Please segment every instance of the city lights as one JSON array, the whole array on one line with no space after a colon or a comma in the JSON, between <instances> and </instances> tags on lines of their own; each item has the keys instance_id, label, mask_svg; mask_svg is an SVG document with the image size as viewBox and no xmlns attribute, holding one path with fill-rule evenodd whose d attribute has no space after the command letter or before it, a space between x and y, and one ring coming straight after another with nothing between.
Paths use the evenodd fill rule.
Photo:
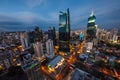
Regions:
<instances>
[{"instance_id":1,"label":"city lights","mask_svg":"<svg viewBox=\"0 0 120 80\"><path fill-rule=\"evenodd\" d=\"M0 80L120 80L120 22L120 14L119 16L120 10L120 1L104 0L99 1L95 0L87 1L88 0L83 1L79 0L48 0L1 0L0 3L1 7L0 8Z\"/></svg>"}]
</instances>

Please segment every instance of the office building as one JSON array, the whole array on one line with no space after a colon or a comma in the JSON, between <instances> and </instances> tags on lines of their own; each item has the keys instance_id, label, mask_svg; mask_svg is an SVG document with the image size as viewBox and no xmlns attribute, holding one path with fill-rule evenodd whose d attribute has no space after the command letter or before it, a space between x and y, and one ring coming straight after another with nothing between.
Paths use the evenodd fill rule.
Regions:
<instances>
[{"instance_id":1,"label":"office building","mask_svg":"<svg viewBox=\"0 0 120 80\"><path fill-rule=\"evenodd\" d=\"M120 43L120 33L118 33L118 36L117 43Z\"/></svg>"},{"instance_id":2,"label":"office building","mask_svg":"<svg viewBox=\"0 0 120 80\"><path fill-rule=\"evenodd\" d=\"M34 42L39 42L43 41L43 35L42 31L41 29L40 31L38 26L36 26L34 32Z\"/></svg>"},{"instance_id":3,"label":"office building","mask_svg":"<svg viewBox=\"0 0 120 80\"><path fill-rule=\"evenodd\" d=\"M60 12L59 19L59 51L65 52L69 52L70 50L69 42L70 38L70 20L69 9L67 9L67 13Z\"/></svg>"},{"instance_id":4,"label":"office building","mask_svg":"<svg viewBox=\"0 0 120 80\"><path fill-rule=\"evenodd\" d=\"M50 72L54 72L55 74L61 70L60 67L61 69L63 65L66 65L65 60L65 59L60 56L58 56L54 58L48 65L48 69ZM58 70L58 68L59 68L59 69Z\"/></svg>"},{"instance_id":5,"label":"office building","mask_svg":"<svg viewBox=\"0 0 120 80\"><path fill-rule=\"evenodd\" d=\"M96 17L94 16L94 12L92 10L92 12L89 18L88 18L87 31L87 41L92 41L94 37L95 39L96 37L96 28L95 23Z\"/></svg>"},{"instance_id":6,"label":"office building","mask_svg":"<svg viewBox=\"0 0 120 80\"><path fill-rule=\"evenodd\" d=\"M84 40L84 33L81 32L79 36L79 40L80 42Z\"/></svg>"},{"instance_id":7,"label":"office building","mask_svg":"<svg viewBox=\"0 0 120 80\"><path fill-rule=\"evenodd\" d=\"M34 43L34 32L32 31L30 32L28 32L29 40L30 43Z\"/></svg>"},{"instance_id":8,"label":"office building","mask_svg":"<svg viewBox=\"0 0 120 80\"><path fill-rule=\"evenodd\" d=\"M27 32L22 32L20 35L21 42L22 46L24 49L27 48L28 48L28 37Z\"/></svg>"},{"instance_id":9,"label":"office building","mask_svg":"<svg viewBox=\"0 0 120 80\"><path fill-rule=\"evenodd\" d=\"M96 33L98 34L96 36L99 41L101 40L104 41L109 41L110 34L111 33L103 29L98 29Z\"/></svg>"},{"instance_id":10,"label":"office building","mask_svg":"<svg viewBox=\"0 0 120 80\"><path fill-rule=\"evenodd\" d=\"M43 43L39 42L37 42L33 44L35 56L38 60L41 60L44 56L43 47Z\"/></svg>"},{"instance_id":11,"label":"office building","mask_svg":"<svg viewBox=\"0 0 120 80\"><path fill-rule=\"evenodd\" d=\"M56 45L56 32L55 27L51 28L52 27L49 27L48 32L48 39L49 39L53 40L53 44Z\"/></svg>"},{"instance_id":12,"label":"office building","mask_svg":"<svg viewBox=\"0 0 120 80\"><path fill-rule=\"evenodd\" d=\"M53 40L50 39L46 41L46 52L48 57L53 58L54 56L54 49Z\"/></svg>"},{"instance_id":13,"label":"office building","mask_svg":"<svg viewBox=\"0 0 120 80\"><path fill-rule=\"evenodd\" d=\"M22 68L27 75L28 79L29 80L44 80L43 76L40 69L40 64L38 60L34 60L32 61L28 64L22 65Z\"/></svg>"},{"instance_id":14,"label":"office building","mask_svg":"<svg viewBox=\"0 0 120 80\"><path fill-rule=\"evenodd\" d=\"M93 42L89 42L85 43L86 48L86 52L89 53L90 53L93 48Z\"/></svg>"},{"instance_id":15,"label":"office building","mask_svg":"<svg viewBox=\"0 0 120 80\"><path fill-rule=\"evenodd\" d=\"M77 68L75 68L72 75L70 80L100 80L98 78L84 71Z\"/></svg>"},{"instance_id":16,"label":"office building","mask_svg":"<svg viewBox=\"0 0 120 80\"><path fill-rule=\"evenodd\" d=\"M7 54L5 50L4 52L1 46L0 48L0 65L3 69L4 70L8 69L12 64L13 66L13 57L10 55L12 54L8 52Z\"/></svg>"},{"instance_id":17,"label":"office building","mask_svg":"<svg viewBox=\"0 0 120 80\"><path fill-rule=\"evenodd\" d=\"M115 28L111 30L110 35L110 41L114 43L117 43L118 35L117 37L118 31L118 30L119 29Z\"/></svg>"}]
</instances>

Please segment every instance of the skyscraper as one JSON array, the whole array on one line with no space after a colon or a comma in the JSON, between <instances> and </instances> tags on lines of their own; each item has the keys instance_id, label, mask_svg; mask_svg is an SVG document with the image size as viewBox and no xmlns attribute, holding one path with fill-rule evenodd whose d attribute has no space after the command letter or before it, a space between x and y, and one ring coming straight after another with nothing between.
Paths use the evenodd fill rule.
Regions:
<instances>
[{"instance_id":1,"label":"skyscraper","mask_svg":"<svg viewBox=\"0 0 120 80\"><path fill-rule=\"evenodd\" d=\"M20 36L22 47L25 48L23 49L28 48L28 37L27 32L23 32L25 33L21 33Z\"/></svg>"},{"instance_id":2,"label":"skyscraper","mask_svg":"<svg viewBox=\"0 0 120 80\"><path fill-rule=\"evenodd\" d=\"M48 57L53 57L54 55L54 51L53 40L50 39L46 41L46 50Z\"/></svg>"},{"instance_id":3,"label":"skyscraper","mask_svg":"<svg viewBox=\"0 0 120 80\"><path fill-rule=\"evenodd\" d=\"M34 32L32 31L33 32L28 32L29 37L29 41L30 43L34 43Z\"/></svg>"},{"instance_id":4,"label":"skyscraper","mask_svg":"<svg viewBox=\"0 0 120 80\"><path fill-rule=\"evenodd\" d=\"M118 35L117 37L118 31L118 29L117 28L113 28L110 33L110 41L116 43L117 41Z\"/></svg>"},{"instance_id":5,"label":"skyscraper","mask_svg":"<svg viewBox=\"0 0 120 80\"><path fill-rule=\"evenodd\" d=\"M53 29L50 27L49 26L48 33L48 39L53 39Z\"/></svg>"},{"instance_id":6,"label":"skyscraper","mask_svg":"<svg viewBox=\"0 0 120 80\"><path fill-rule=\"evenodd\" d=\"M43 44L41 42L37 42L33 44L35 55L36 56L38 60L40 60L44 57L43 48Z\"/></svg>"},{"instance_id":7,"label":"skyscraper","mask_svg":"<svg viewBox=\"0 0 120 80\"><path fill-rule=\"evenodd\" d=\"M48 32L48 39L49 39L53 40L53 44L56 45L56 34L55 27L51 28L52 27L49 27Z\"/></svg>"},{"instance_id":8,"label":"skyscraper","mask_svg":"<svg viewBox=\"0 0 120 80\"><path fill-rule=\"evenodd\" d=\"M96 36L96 28L95 23L96 17L94 16L94 12L92 10L90 17L88 18L87 31L87 41L92 41L94 37L95 39Z\"/></svg>"},{"instance_id":9,"label":"skyscraper","mask_svg":"<svg viewBox=\"0 0 120 80\"><path fill-rule=\"evenodd\" d=\"M43 40L43 36L42 31L41 29L40 31L38 26L35 27L34 36L34 42L39 42Z\"/></svg>"},{"instance_id":10,"label":"skyscraper","mask_svg":"<svg viewBox=\"0 0 120 80\"><path fill-rule=\"evenodd\" d=\"M69 43L70 37L70 18L68 17L70 17L69 13L69 9L67 9L67 13L60 12L59 19L59 51L68 52L70 51Z\"/></svg>"},{"instance_id":11,"label":"skyscraper","mask_svg":"<svg viewBox=\"0 0 120 80\"><path fill-rule=\"evenodd\" d=\"M80 42L84 40L84 33L81 32L79 36L79 40Z\"/></svg>"}]
</instances>

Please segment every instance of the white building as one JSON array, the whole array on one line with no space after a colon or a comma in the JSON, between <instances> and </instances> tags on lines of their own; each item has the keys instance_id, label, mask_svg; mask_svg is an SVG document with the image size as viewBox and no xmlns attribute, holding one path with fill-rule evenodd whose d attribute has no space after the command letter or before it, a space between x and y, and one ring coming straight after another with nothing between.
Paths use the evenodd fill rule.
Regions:
<instances>
[{"instance_id":1,"label":"white building","mask_svg":"<svg viewBox=\"0 0 120 80\"><path fill-rule=\"evenodd\" d=\"M36 56L38 60L40 60L44 57L43 48L43 43L39 42L33 44L35 54L35 58Z\"/></svg>"},{"instance_id":2,"label":"white building","mask_svg":"<svg viewBox=\"0 0 120 80\"><path fill-rule=\"evenodd\" d=\"M116 43L118 38L117 33L118 35L118 29L115 28L111 30L110 35L110 41Z\"/></svg>"},{"instance_id":3,"label":"white building","mask_svg":"<svg viewBox=\"0 0 120 80\"><path fill-rule=\"evenodd\" d=\"M20 37L22 46L24 49L28 48L28 36L26 32L22 33L20 33Z\"/></svg>"},{"instance_id":4,"label":"white building","mask_svg":"<svg viewBox=\"0 0 120 80\"><path fill-rule=\"evenodd\" d=\"M46 50L47 56L51 58L54 57L54 49L53 40L50 39L46 41Z\"/></svg>"},{"instance_id":5,"label":"white building","mask_svg":"<svg viewBox=\"0 0 120 80\"><path fill-rule=\"evenodd\" d=\"M103 29L98 29L97 32L97 39L105 41L109 41L110 34L111 33Z\"/></svg>"},{"instance_id":6,"label":"white building","mask_svg":"<svg viewBox=\"0 0 120 80\"><path fill-rule=\"evenodd\" d=\"M89 52L87 53L91 52L92 48L93 50L93 42L88 42L84 45L86 45L86 52Z\"/></svg>"}]
</instances>

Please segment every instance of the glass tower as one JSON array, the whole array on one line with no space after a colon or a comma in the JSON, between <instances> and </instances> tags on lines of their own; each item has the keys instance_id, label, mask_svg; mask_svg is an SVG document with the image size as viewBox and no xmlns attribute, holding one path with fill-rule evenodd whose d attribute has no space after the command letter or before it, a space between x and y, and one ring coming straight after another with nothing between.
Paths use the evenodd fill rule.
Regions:
<instances>
[{"instance_id":1,"label":"glass tower","mask_svg":"<svg viewBox=\"0 0 120 80\"><path fill-rule=\"evenodd\" d=\"M92 41L94 37L95 39L96 36L96 28L95 23L96 17L94 16L94 12L92 10L92 12L89 18L88 18L87 31L87 41Z\"/></svg>"},{"instance_id":2,"label":"glass tower","mask_svg":"<svg viewBox=\"0 0 120 80\"><path fill-rule=\"evenodd\" d=\"M69 18L70 20L69 15L69 9L67 9L67 13L60 12L59 19L59 51L68 52L70 51L69 43L70 37L70 22Z\"/></svg>"}]
</instances>

